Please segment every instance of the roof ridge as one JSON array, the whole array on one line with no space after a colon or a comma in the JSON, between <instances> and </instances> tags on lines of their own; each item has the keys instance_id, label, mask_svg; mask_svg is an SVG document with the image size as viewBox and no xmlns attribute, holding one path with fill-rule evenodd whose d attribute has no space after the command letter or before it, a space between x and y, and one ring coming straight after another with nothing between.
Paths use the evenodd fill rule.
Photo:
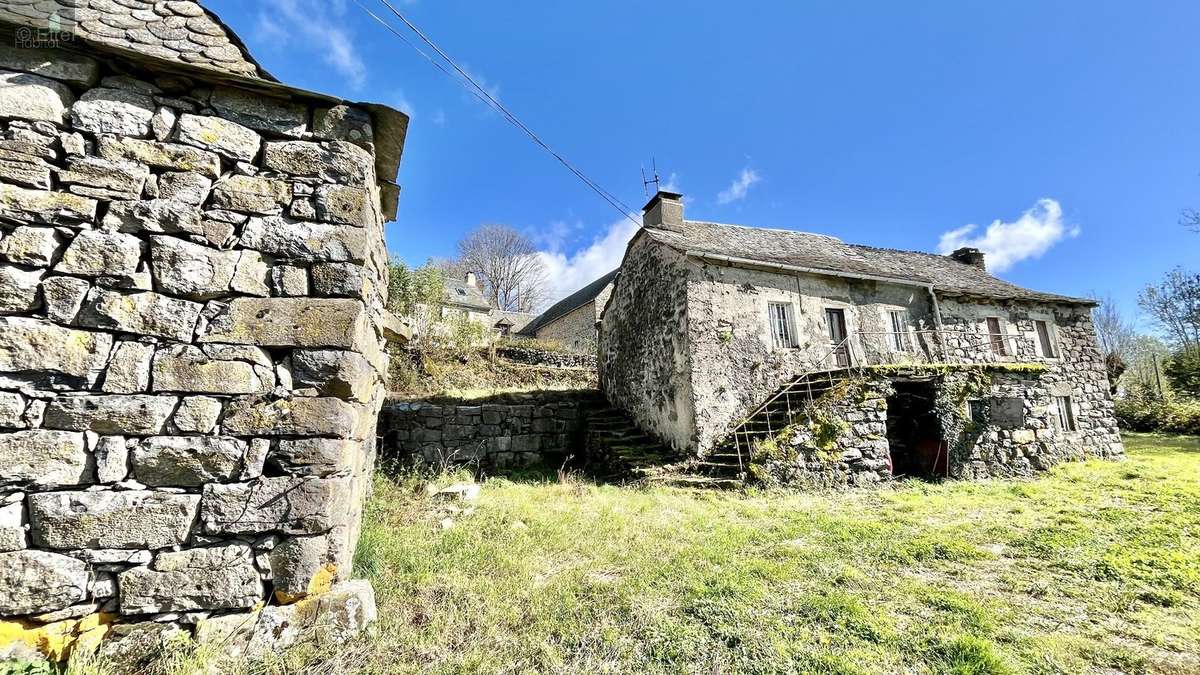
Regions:
<instances>
[{"instance_id":1,"label":"roof ridge","mask_svg":"<svg viewBox=\"0 0 1200 675\"><path fill-rule=\"evenodd\" d=\"M746 225L708 221L685 219L685 224L690 223L705 225L713 225L723 227L730 227L758 231L768 231L819 237L829 239L840 243L847 244L841 238L828 234L799 230L780 228L773 228L750 226Z\"/></svg>"}]
</instances>

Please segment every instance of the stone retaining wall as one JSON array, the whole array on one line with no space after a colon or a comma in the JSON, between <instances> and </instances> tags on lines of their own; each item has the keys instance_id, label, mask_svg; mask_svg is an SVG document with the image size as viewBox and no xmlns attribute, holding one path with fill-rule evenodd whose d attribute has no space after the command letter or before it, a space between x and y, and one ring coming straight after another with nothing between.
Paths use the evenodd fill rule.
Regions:
<instances>
[{"instance_id":1,"label":"stone retaining wall","mask_svg":"<svg viewBox=\"0 0 1200 675\"><path fill-rule=\"evenodd\" d=\"M402 461L413 461L437 466L477 464L487 469L503 469L529 466L545 462L559 463L569 455L581 453L584 428L583 410L600 399L598 393L591 391L573 392L545 392L503 395L482 401L458 401L448 400L387 403L381 412L379 429L381 458Z\"/></svg>"},{"instance_id":2,"label":"stone retaining wall","mask_svg":"<svg viewBox=\"0 0 1200 675\"><path fill-rule=\"evenodd\" d=\"M510 361L531 365L564 368L596 369L596 354L582 354L553 351L528 347L511 346L496 348L496 354Z\"/></svg>"},{"instance_id":3,"label":"stone retaining wall","mask_svg":"<svg viewBox=\"0 0 1200 675\"><path fill-rule=\"evenodd\" d=\"M62 629L122 635L108 624L152 620L225 635L243 631L243 612L267 604L257 622L286 626L304 611L290 604L348 577L374 458L373 438L387 368L382 342L386 255L372 113L316 99L275 99L256 92L143 71L114 59L7 48L0 52L0 540L0 616L20 617L22 627L99 616ZM342 586L352 608L359 622L373 610L369 585Z\"/></svg>"}]
</instances>

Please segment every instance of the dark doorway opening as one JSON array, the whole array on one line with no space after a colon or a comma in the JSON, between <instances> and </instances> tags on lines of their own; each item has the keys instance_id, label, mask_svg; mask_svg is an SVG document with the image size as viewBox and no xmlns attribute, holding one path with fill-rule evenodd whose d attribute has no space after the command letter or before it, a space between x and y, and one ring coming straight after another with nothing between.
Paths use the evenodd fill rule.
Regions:
<instances>
[{"instance_id":1,"label":"dark doorway opening","mask_svg":"<svg viewBox=\"0 0 1200 675\"><path fill-rule=\"evenodd\" d=\"M894 381L895 392L888 398L887 431L893 476L928 478L948 476L948 447L943 437L941 425L935 411L936 390L933 381Z\"/></svg>"}]
</instances>

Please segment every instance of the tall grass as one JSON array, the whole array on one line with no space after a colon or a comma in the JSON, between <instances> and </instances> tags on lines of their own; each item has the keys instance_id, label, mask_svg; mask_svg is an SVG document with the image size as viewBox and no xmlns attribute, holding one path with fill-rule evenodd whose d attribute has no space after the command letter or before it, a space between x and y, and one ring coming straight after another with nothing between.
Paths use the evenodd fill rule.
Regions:
<instances>
[{"instance_id":1,"label":"tall grass","mask_svg":"<svg viewBox=\"0 0 1200 675\"><path fill-rule=\"evenodd\" d=\"M1007 673L1200 673L1200 439L1136 434L1128 438L1129 461L1064 464L1038 480L901 484L891 489L838 492L699 493L665 489L636 489L536 476L488 480L479 503L448 506L433 501L411 482L378 477L357 554L356 570L374 582L381 616L373 630L339 649L302 647L267 664L233 666L265 673L516 673L950 673L980 675Z\"/></svg>"}]
</instances>

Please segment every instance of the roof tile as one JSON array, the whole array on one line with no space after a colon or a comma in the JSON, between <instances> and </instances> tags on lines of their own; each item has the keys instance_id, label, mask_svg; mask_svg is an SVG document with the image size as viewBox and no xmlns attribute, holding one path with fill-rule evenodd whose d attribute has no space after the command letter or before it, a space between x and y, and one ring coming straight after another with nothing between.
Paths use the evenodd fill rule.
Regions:
<instances>
[{"instance_id":1,"label":"roof tile","mask_svg":"<svg viewBox=\"0 0 1200 675\"><path fill-rule=\"evenodd\" d=\"M1078 304L1094 304L1090 300L1030 290L999 279L983 270L943 255L848 244L830 236L796 231L759 228L694 221L685 221L679 231L650 228L643 230L653 238L681 252L725 256L764 263L896 279L931 285L942 294L985 297L1000 300L1018 300Z\"/></svg>"}]
</instances>

